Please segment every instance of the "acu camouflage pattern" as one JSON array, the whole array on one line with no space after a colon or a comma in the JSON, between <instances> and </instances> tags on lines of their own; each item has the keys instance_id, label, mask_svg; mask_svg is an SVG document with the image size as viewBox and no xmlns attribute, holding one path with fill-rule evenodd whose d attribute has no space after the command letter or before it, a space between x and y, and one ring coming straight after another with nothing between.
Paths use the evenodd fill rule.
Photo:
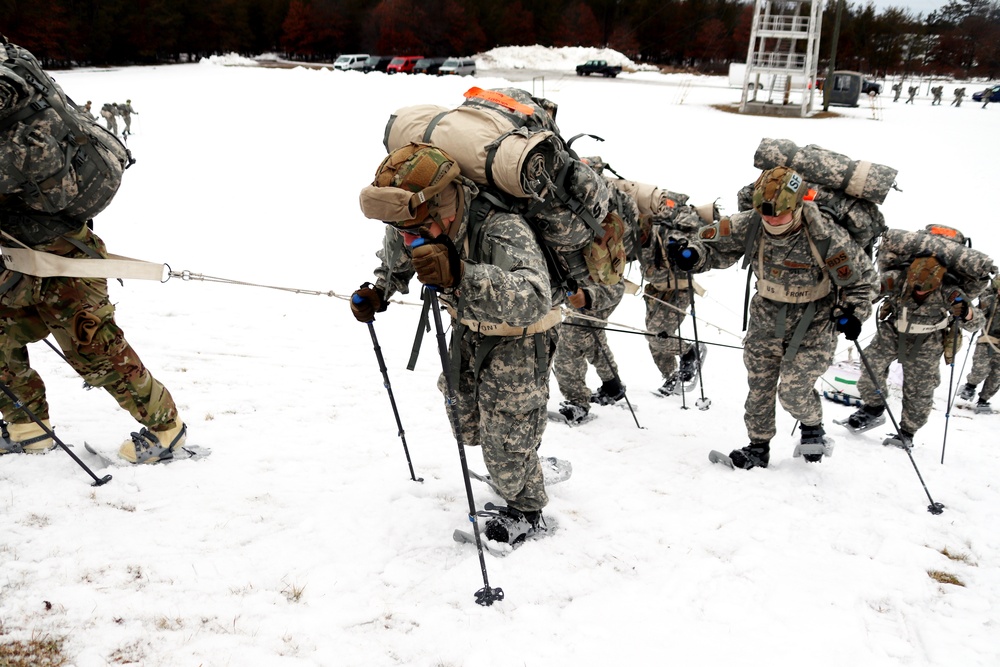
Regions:
<instances>
[{"instance_id":1,"label":"acu camouflage pattern","mask_svg":"<svg viewBox=\"0 0 1000 667\"><path fill-rule=\"evenodd\" d=\"M968 384L976 385L983 384L979 394L980 399L988 401L1000 390L1000 317L997 313L998 293L1000 289L1000 278L996 278L991 289L980 296L978 306L987 321L975 346L972 368L966 380Z\"/></svg>"},{"instance_id":2,"label":"acu camouflage pattern","mask_svg":"<svg viewBox=\"0 0 1000 667\"><path fill-rule=\"evenodd\" d=\"M108 205L120 186L122 175L129 158L125 147L89 115L80 111L42 70L30 52L13 45L0 43L0 53L7 57L0 65L0 198L3 202L0 223L5 230L29 245L47 242L59 234L74 230L81 223L95 216Z\"/></svg>"},{"instance_id":3,"label":"acu camouflage pattern","mask_svg":"<svg viewBox=\"0 0 1000 667\"><path fill-rule=\"evenodd\" d=\"M890 167L869 162L852 160L848 157L811 144L801 148L790 140L763 138L754 155L754 167L764 170L779 166L786 166L795 170L807 181L843 191L849 195L881 204L894 184L898 171Z\"/></svg>"},{"instance_id":4,"label":"acu camouflage pattern","mask_svg":"<svg viewBox=\"0 0 1000 667\"><path fill-rule=\"evenodd\" d=\"M553 370L561 393L566 400L577 405L585 406L589 405L591 393L586 383L588 364L594 366L602 382L611 380L618 376L618 368L608 342L605 329L607 320L623 298L625 291L625 282L614 285L602 285L592 284L584 287L591 297L592 307L582 311L586 319L570 314L559 327L559 334L557 351L553 364Z\"/></svg>"},{"instance_id":5,"label":"acu camouflage pattern","mask_svg":"<svg viewBox=\"0 0 1000 667\"><path fill-rule=\"evenodd\" d=\"M149 373L114 320L114 306L109 302L106 280L64 277L44 279L5 271L0 274L0 284L7 287L0 296L0 378L39 419L49 418L44 382L30 366L27 344L42 340L52 333L71 366L92 386L103 387L136 420L154 432L172 427L177 416L175 403L166 388ZM104 243L83 225L72 237L90 248L101 257L108 256ZM70 257L89 256L61 238L36 249ZM9 398L0 395L0 409L6 422L25 423L30 421L25 412L15 408Z\"/></svg>"},{"instance_id":6,"label":"acu camouflage pattern","mask_svg":"<svg viewBox=\"0 0 1000 667\"><path fill-rule=\"evenodd\" d=\"M452 355L457 345L459 353L457 382L453 382L457 395L456 408L464 442L470 446L482 446L485 465L509 505L523 511L540 510L547 503L537 451L546 426L550 369L558 335L556 327L532 336L489 337L460 326L452 319ZM440 300L455 309L462 300L460 318L525 327L543 318L553 306L548 269L533 231L520 215L493 209L477 230L470 230L469 206L459 211L453 240L466 268L459 286L441 291ZM377 289L388 297L397 292L406 293L414 273L408 247L395 254L389 250L400 245L400 231L387 225L385 242L377 254L382 263L375 271ZM480 192L470 180L459 177L465 191L462 201L471 202ZM477 377L474 364L478 354L484 357ZM385 264L389 255L397 255L392 266ZM443 375L437 385L443 390L445 384Z\"/></svg>"},{"instance_id":7,"label":"acu camouflage pattern","mask_svg":"<svg viewBox=\"0 0 1000 667\"><path fill-rule=\"evenodd\" d=\"M560 328L558 351L554 363L554 371L560 391L566 400L578 405L588 406L591 393L585 381L589 363L594 366L602 382L611 380L618 376L618 369L604 329L610 316L620 303L625 293L625 281L612 285L591 283L580 286L588 291L592 306L584 312L588 319L576 317L571 313ZM639 210L633 198L613 187L609 187L610 215L615 215L621 220L626 229L624 237L626 260L631 261L639 249L638 228ZM598 158L587 158L597 161L598 165L604 164ZM612 184L618 179L607 179Z\"/></svg>"},{"instance_id":8,"label":"acu camouflage pattern","mask_svg":"<svg viewBox=\"0 0 1000 667\"><path fill-rule=\"evenodd\" d=\"M877 259L879 269L883 274L890 271L907 268L914 258L922 256L933 256L947 268L949 274L957 279L960 288L970 300L980 295L990 283L991 276L999 271L991 257L980 251L957 242L939 234L923 231L914 232L897 229L889 229L885 234L879 248Z\"/></svg>"},{"instance_id":9,"label":"acu camouflage pattern","mask_svg":"<svg viewBox=\"0 0 1000 667\"><path fill-rule=\"evenodd\" d=\"M862 322L870 315L876 275L871 262L844 229L824 218L813 203L805 201L800 209L803 221L818 248L828 247L823 257L826 267L817 267L803 228L780 238L758 231L747 260L755 276L795 287L812 287L820 280L822 271L828 272L836 289L815 302L796 304L771 301L756 292L750 302L748 331L744 341L744 354L749 390L745 406L745 422L750 440L756 442L769 441L775 434L775 400L779 399L783 408L803 424L813 426L822 423L822 405L814 384L833 362L837 338L831 317L835 306L852 308ZM746 249L747 234L762 224L754 211L746 211L704 227L689 243L702 255L697 268L727 268L742 258ZM789 359L786 353L803 317L809 317L796 354ZM763 262L758 262L758 246L763 243Z\"/></svg>"},{"instance_id":10,"label":"acu camouflage pattern","mask_svg":"<svg viewBox=\"0 0 1000 667\"><path fill-rule=\"evenodd\" d=\"M861 374L857 387L864 404L884 405L882 396L886 395L886 379L891 361L898 359L903 368L904 377L902 411L900 427L913 434L926 423L932 406L934 391L940 383L940 363L945 351L945 339L954 335L949 329L918 333L901 333L899 329L901 315L905 312L906 320L912 325L932 327L949 318L952 297L962 285L943 285L931 293L920 303L916 300L905 278L907 267L882 272L882 284L893 286L881 294L885 301L879 310L876 336L863 352L879 382L880 396L868 374ZM974 308L972 320L961 322L960 327L971 332L983 327L985 319L980 309Z\"/></svg>"}]
</instances>

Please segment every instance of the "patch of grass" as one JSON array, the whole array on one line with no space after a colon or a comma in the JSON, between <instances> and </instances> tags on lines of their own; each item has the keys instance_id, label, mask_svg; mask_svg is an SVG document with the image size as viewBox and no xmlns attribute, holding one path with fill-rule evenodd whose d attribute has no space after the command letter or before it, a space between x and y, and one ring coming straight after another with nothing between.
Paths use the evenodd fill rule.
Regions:
<instances>
[{"instance_id":1,"label":"patch of grass","mask_svg":"<svg viewBox=\"0 0 1000 667\"><path fill-rule=\"evenodd\" d=\"M946 547L942 548L940 553L951 560L961 562L970 565L975 565L971 561L970 555L964 553L952 552Z\"/></svg>"},{"instance_id":2,"label":"patch of grass","mask_svg":"<svg viewBox=\"0 0 1000 667\"><path fill-rule=\"evenodd\" d=\"M33 636L29 641L5 641L0 644L0 667L60 667L69 663L69 659L62 654L63 640L44 635L42 636Z\"/></svg>"},{"instance_id":3,"label":"patch of grass","mask_svg":"<svg viewBox=\"0 0 1000 667\"><path fill-rule=\"evenodd\" d=\"M965 584L956 576L942 571L934 570L928 570L928 576L942 584L948 584L965 587Z\"/></svg>"},{"instance_id":4,"label":"patch of grass","mask_svg":"<svg viewBox=\"0 0 1000 667\"><path fill-rule=\"evenodd\" d=\"M286 584L286 585L281 592L289 602L299 602L304 592L305 586L300 587L293 584Z\"/></svg>"}]
</instances>

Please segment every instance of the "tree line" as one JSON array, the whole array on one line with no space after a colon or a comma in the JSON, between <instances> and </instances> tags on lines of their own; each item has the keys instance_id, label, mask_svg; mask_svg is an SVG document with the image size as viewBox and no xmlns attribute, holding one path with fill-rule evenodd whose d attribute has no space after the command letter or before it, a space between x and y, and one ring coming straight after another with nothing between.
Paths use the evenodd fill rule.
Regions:
<instances>
[{"instance_id":1,"label":"tree line","mask_svg":"<svg viewBox=\"0 0 1000 667\"><path fill-rule=\"evenodd\" d=\"M639 62L710 73L724 72L730 62L746 61L754 4L745 0L467 0L173 0L0 0L0 33L33 52L47 67L120 65L191 61L202 57L233 52L248 56L275 52L288 59L330 62L340 53L417 54L428 56L470 55L499 46L532 45L610 47ZM1000 0L948 0L940 9L925 16L896 7L876 12L874 6L842 1L836 66L876 75L928 75L996 78L1000 72ZM820 51L822 59L829 55L838 0L830 0L825 7Z\"/></svg>"}]
</instances>

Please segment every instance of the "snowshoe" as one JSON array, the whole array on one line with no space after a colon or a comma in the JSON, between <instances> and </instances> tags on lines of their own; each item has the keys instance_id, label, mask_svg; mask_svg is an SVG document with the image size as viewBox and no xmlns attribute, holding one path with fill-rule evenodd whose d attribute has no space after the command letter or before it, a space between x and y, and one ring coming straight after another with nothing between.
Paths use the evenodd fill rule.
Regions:
<instances>
[{"instance_id":1,"label":"snowshoe","mask_svg":"<svg viewBox=\"0 0 1000 667\"><path fill-rule=\"evenodd\" d=\"M976 386L968 383L966 383L960 391L958 395L959 399L967 401L971 401L975 397Z\"/></svg>"},{"instance_id":2,"label":"snowshoe","mask_svg":"<svg viewBox=\"0 0 1000 667\"><path fill-rule=\"evenodd\" d=\"M824 455L828 456L832 455L834 444L833 439L826 436L822 424L815 426L800 425L801 433L801 440L793 452L793 457L802 457L805 461L813 463L821 461Z\"/></svg>"},{"instance_id":3,"label":"snowshoe","mask_svg":"<svg viewBox=\"0 0 1000 667\"><path fill-rule=\"evenodd\" d=\"M976 414L992 414L993 411L989 402L984 400L980 399L977 403L974 409Z\"/></svg>"},{"instance_id":4,"label":"snowshoe","mask_svg":"<svg viewBox=\"0 0 1000 667\"><path fill-rule=\"evenodd\" d=\"M908 450L912 448L914 434L902 429L900 429L898 434L892 434L883 441L883 446L892 446Z\"/></svg>"},{"instance_id":5,"label":"snowshoe","mask_svg":"<svg viewBox=\"0 0 1000 667\"><path fill-rule=\"evenodd\" d=\"M746 447L734 450L729 454L729 458L735 468L739 468L747 470L757 467L762 468L767 468L769 463L769 443L751 443Z\"/></svg>"},{"instance_id":6,"label":"snowshoe","mask_svg":"<svg viewBox=\"0 0 1000 667\"><path fill-rule=\"evenodd\" d=\"M612 379L604 382L600 388L591 395L590 402L603 405L611 405L616 403L625 397L626 387L620 383L617 379Z\"/></svg>"},{"instance_id":7,"label":"snowshoe","mask_svg":"<svg viewBox=\"0 0 1000 667\"><path fill-rule=\"evenodd\" d=\"M707 346L703 343L699 343L696 350L694 346L681 356L679 369L677 374L678 378L684 385L685 391L691 391L695 389L697 385L699 368L699 363L703 366L707 351Z\"/></svg>"},{"instance_id":8,"label":"snowshoe","mask_svg":"<svg viewBox=\"0 0 1000 667\"><path fill-rule=\"evenodd\" d=\"M573 470L572 463L567 460L560 459L555 457L540 457L539 461L542 472L544 483L546 487L568 480L572 475ZM468 472L470 478L481 482L485 484L497 495L503 497L500 491L493 481L491 475L487 474L480 474L470 469Z\"/></svg>"},{"instance_id":9,"label":"snowshoe","mask_svg":"<svg viewBox=\"0 0 1000 667\"><path fill-rule=\"evenodd\" d=\"M656 395L663 397L667 397L679 394L680 390L678 383L678 377L677 373L673 373L670 377L666 378L663 385L653 392Z\"/></svg>"},{"instance_id":10,"label":"snowshoe","mask_svg":"<svg viewBox=\"0 0 1000 667\"><path fill-rule=\"evenodd\" d=\"M885 406L862 406L849 417L845 420L834 420L834 423L844 426L853 433L861 433L877 427L885 423L886 419L884 414Z\"/></svg>"},{"instance_id":11,"label":"snowshoe","mask_svg":"<svg viewBox=\"0 0 1000 667\"><path fill-rule=\"evenodd\" d=\"M711 450L709 454L709 460L713 463L717 463L725 465L734 470L735 467L730 457L716 450Z\"/></svg>"},{"instance_id":12,"label":"snowshoe","mask_svg":"<svg viewBox=\"0 0 1000 667\"><path fill-rule=\"evenodd\" d=\"M537 532L544 532L546 528L541 511L524 512L511 507L495 506L488 502L485 511L479 515L492 515L486 523L484 532L487 539L492 541L510 545L515 547L523 543L525 539Z\"/></svg>"},{"instance_id":13,"label":"snowshoe","mask_svg":"<svg viewBox=\"0 0 1000 667\"><path fill-rule=\"evenodd\" d=\"M574 426L578 426L594 419L597 415L590 415L589 406L582 406L566 401L560 403L560 407L558 411L548 411L548 415L550 420Z\"/></svg>"}]
</instances>

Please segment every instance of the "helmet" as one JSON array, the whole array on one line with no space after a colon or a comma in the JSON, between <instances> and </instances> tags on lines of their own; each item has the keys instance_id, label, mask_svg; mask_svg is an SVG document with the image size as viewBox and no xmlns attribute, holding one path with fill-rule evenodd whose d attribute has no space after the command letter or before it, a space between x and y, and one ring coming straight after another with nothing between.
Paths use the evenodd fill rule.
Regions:
<instances>
[{"instance_id":1,"label":"helmet","mask_svg":"<svg viewBox=\"0 0 1000 667\"><path fill-rule=\"evenodd\" d=\"M760 215L775 216L780 216L797 208L801 203L807 188L805 182L798 173L788 167L778 166L763 172L754 184L753 199L753 207Z\"/></svg>"},{"instance_id":2,"label":"helmet","mask_svg":"<svg viewBox=\"0 0 1000 667\"><path fill-rule=\"evenodd\" d=\"M362 190L360 201L363 214L372 219L378 219L400 228L417 227L429 217L431 205L437 205L435 197L460 175L460 169L456 161L441 149L429 144L411 143L390 153L378 166L373 183Z\"/></svg>"},{"instance_id":3,"label":"helmet","mask_svg":"<svg viewBox=\"0 0 1000 667\"><path fill-rule=\"evenodd\" d=\"M915 258L907 269L907 284L913 291L928 292L936 290L941 284L947 269L936 258L929 256Z\"/></svg>"}]
</instances>

